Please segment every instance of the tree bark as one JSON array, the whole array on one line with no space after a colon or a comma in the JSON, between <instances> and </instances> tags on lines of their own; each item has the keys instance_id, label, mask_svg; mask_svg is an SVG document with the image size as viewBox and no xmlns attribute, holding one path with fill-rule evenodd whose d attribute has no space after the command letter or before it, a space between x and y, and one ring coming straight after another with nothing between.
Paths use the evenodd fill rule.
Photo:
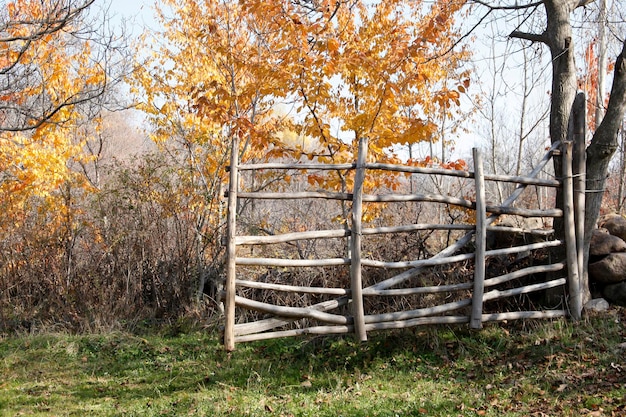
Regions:
<instances>
[{"instance_id":1,"label":"tree bark","mask_svg":"<svg viewBox=\"0 0 626 417\"><path fill-rule=\"evenodd\" d=\"M509 36L537 42L543 42L550 48L552 60L552 83L550 125L550 136L552 144L567 139L569 118L577 91L576 70L572 37L571 14L576 8L584 6L595 0L543 0L546 13L546 30L540 34L532 34L515 31ZM587 259L590 236L599 216L610 161L618 147L618 134L626 108L626 44L625 40L622 51L616 60L612 89L606 113L602 122L598 127L586 152L587 156L586 168L587 172L586 183L587 193L585 207L584 248L585 259ZM562 177L562 165L559 158L554 158L555 176ZM563 225L559 220L554 226L558 237L563 237ZM563 206L562 192L557 192L556 203L558 208Z\"/></svg>"},{"instance_id":2,"label":"tree bark","mask_svg":"<svg viewBox=\"0 0 626 417\"><path fill-rule=\"evenodd\" d=\"M626 109L626 41L624 41L623 48L616 61L612 87L606 114L594 134L591 143L587 149L586 178L586 185L587 193L586 197L585 236L585 250L588 251L591 232L595 226L600 213L609 163L612 157L618 148L618 135Z\"/></svg>"}]
</instances>

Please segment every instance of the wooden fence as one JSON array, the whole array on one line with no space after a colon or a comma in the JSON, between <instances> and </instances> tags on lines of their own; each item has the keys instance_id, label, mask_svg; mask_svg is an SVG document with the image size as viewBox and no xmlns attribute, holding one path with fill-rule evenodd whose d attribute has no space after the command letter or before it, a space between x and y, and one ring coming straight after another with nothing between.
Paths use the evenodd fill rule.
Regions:
<instances>
[{"instance_id":1,"label":"wooden fence","mask_svg":"<svg viewBox=\"0 0 626 417\"><path fill-rule=\"evenodd\" d=\"M549 318L569 315L578 320L582 309L579 294L580 267L576 240L575 213L574 183L572 168L572 142L553 146L528 175L516 177L484 173L482 157L478 150L473 150L474 172L366 162L368 143L365 139L360 141L356 163L347 164L292 163L240 164L238 160L238 142L234 143L231 158L228 200L227 274L223 296L225 303L224 343L227 350L233 350L237 342L310 334L331 334L354 333L359 340L366 341L368 331L411 327L425 324L468 323L471 328L481 328L483 322L530 318ZM283 200L306 199L330 199L351 203L351 214L345 228L297 231L272 235L237 235L237 203L245 199ZM349 193L323 191L283 192L243 192L239 190L242 171L261 170L355 170L353 191ZM368 258L362 251L362 239L367 236L420 231L425 230L453 230L461 232L460 238L435 255L427 258L392 262ZM462 224L409 224L381 227L364 227L362 220L363 202L394 204L400 202L432 203L460 207L475 214L473 221ZM399 172L414 175L456 177L474 180L475 200L447 195L407 193L364 194L363 183L370 170ZM327 288L264 282L241 276L240 269L252 266L262 268L349 268L349 288ZM313 239L344 239L347 257L320 259L288 259L242 256L240 246L269 245ZM483 308L484 302L564 286L569 289L569 303L559 310L539 311L513 311L485 314ZM411 306L404 310L370 314L365 310L365 297L405 297L418 294L452 293L462 291L471 296L433 306ZM565 259L547 264L528 266L496 276L486 276L486 259L562 246ZM473 278L470 282L408 287L402 286L431 267L473 261ZM515 207L514 203L528 186L562 188L564 201L563 208L535 209ZM323 295L331 299L300 307L273 304L244 297L241 290L250 288L271 292ZM564 225L563 239L545 238L554 235L552 230L539 229L527 230L498 226L496 220L503 214L525 217L560 218ZM516 246L493 249L487 246L487 235L494 232L526 233L545 237L540 241ZM516 184L513 193L499 205L490 205L485 198L485 182L496 181ZM369 286L363 286L362 272L365 267L401 271ZM564 177L560 179L542 179L538 177L553 156L562 158ZM238 322L237 309L246 309L261 313L263 318L249 322ZM551 279L511 288L520 278L543 273ZM506 289L497 289L506 282Z\"/></svg>"}]
</instances>

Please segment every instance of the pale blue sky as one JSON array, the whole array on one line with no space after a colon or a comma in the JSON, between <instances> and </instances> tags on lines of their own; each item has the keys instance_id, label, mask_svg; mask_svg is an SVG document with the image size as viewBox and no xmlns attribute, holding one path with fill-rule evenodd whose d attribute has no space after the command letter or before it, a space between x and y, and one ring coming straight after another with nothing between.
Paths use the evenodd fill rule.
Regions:
<instances>
[{"instance_id":1,"label":"pale blue sky","mask_svg":"<svg viewBox=\"0 0 626 417\"><path fill-rule=\"evenodd\" d=\"M117 21L126 21L128 29L130 29L137 35L143 27L154 25L153 10L153 6L156 0L103 0L103 4L110 4L110 12L113 18Z\"/></svg>"}]
</instances>

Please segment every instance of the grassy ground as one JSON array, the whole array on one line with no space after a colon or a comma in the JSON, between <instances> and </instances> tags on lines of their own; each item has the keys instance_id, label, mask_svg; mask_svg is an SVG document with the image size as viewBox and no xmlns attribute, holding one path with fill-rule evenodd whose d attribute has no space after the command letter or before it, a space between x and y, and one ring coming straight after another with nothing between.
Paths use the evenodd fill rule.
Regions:
<instances>
[{"instance_id":1,"label":"grassy ground","mask_svg":"<svg viewBox=\"0 0 626 417\"><path fill-rule=\"evenodd\" d=\"M0 338L0 416L161 416L165 415L302 416L626 416L626 309L614 309L607 313L576 324L563 320L490 325L478 333L461 328L420 328L399 332L386 332L371 335L368 344L358 344L349 337L335 337L279 340L260 343L240 344L235 352L226 354L214 333L172 328L140 335L121 333L86 335L47 334Z\"/></svg>"}]
</instances>

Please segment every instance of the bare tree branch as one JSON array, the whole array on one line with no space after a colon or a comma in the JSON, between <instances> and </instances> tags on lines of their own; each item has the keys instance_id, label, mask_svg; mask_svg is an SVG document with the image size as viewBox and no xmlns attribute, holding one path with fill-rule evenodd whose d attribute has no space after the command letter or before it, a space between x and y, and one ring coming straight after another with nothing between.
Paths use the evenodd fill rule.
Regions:
<instances>
[{"instance_id":1,"label":"bare tree branch","mask_svg":"<svg viewBox=\"0 0 626 417\"><path fill-rule=\"evenodd\" d=\"M112 83L120 80L111 78L110 65L118 65L120 61L112 62L111 58L115 50L115 38L104 33L105 24L85 20L89 8L94 4L96 0L58 0L47 2L40 16L30 17L26 15L11 15L7 12L0 14L0 44L4 52L0 67L0 131L11 132L32 131L53 120L63 108L84 105L103 96ZM51 80L40 67L41 62L33 61L30 57L31 51L37 50L42 42L46 42L46 37L57 34L66 39L70 48L75 44L80 47L86 40L92 44L92 68L102 74L102 81L95 85L87 80L81 81L76 92L59 92L57 99L51 98L43 87ZM32 90L27 94L22 93L28 89ZM57 119L54 123L64 123Z\"/></svg>"},{"instance_id":2,"label":"bare tree branch","mask_svg":"<svg viewBox=\"0 0 626 417\"><path fill-rule=\"evenodd\" d=\"M545 32L541 34L535 34L518 31L514 31L510 33L509 37L532 41L532 42L536 42L547 43L548 39L545 33Z\"/></svg>"}]
</instances>

